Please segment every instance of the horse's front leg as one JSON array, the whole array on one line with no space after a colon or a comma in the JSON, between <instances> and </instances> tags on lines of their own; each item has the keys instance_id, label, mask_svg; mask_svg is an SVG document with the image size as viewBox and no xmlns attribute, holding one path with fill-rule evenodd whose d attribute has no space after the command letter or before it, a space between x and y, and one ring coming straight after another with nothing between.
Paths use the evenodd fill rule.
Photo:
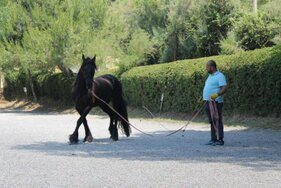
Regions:
<instances>
[{"instance_id":1,"label":"horse's front leg","mask_svg":"<svg viewBox=\"0 0 281 188\"><path fill-rule=\"evenodd\" d=\"M93 141L93 138L90 130L88 125L86 117L83 119L83 123L85 131L85 137L83 141L83 142L87 142L89 143ZM80 115L81 116L83 112L78 108L76 106L76 109Z\"/></svg>"},{"instance_id":2,"label":"horse's front leg","mask_svg":"<svg viewBox=\"0 0 281 188\"><path fill-rule=\"evenodd\" d=\"M69 140L71 144L76 143L78 143L79 139L78 141L79 134L78 136L78 132L80 125L87 119L85 119L87 115L91 109L91 107L86 107L83 112L83 113L80 114L80 118L77 121L76 127L73 133L69 136Z\"/></svg>"}]
</instances>

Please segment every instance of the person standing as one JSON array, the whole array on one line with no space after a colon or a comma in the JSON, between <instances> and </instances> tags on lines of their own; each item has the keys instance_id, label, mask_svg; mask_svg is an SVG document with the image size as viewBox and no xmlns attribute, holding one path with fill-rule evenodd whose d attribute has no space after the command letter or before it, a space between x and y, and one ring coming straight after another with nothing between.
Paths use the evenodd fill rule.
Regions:
<instances>
[{"instance_id":1,"label":"person standing","mask_svg":"<svg viewBox=\"0 0 281 188\"><path fill-rule=\"evenodd\" d=\"M217 68L217 63L213 60L211 60L207 62L206 67L206 71L207 71L209 75L206 81L205 80L205 85L203 91L203 100L206 101L205 110L208 116L208 119L211 126L211 140L206 144L209 145L224 145L224 131L222 119L223 100L223 96L226 92L227 88L227 83L224 74L220 72ZM216 119L215 117L214 113L215 114L217 115Z\"/></svg>"}]
</instances>

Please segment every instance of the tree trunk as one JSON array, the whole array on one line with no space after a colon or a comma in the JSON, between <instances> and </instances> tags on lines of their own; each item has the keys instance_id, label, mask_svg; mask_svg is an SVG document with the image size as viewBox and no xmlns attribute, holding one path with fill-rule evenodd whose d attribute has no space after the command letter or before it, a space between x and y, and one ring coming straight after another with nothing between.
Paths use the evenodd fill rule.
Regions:
<instances>
[{"instance_id":1,"label":"tree trunk","mask_svg":"<svg viewBox=\"0 0 281 188\"><path fill-rule=\"evenodd\" d=\"M257 10L257 1L259 0L253 0L253 10L256 14Z\"/></svg>"},{"instance_id":2,"label":"tree trunk","mask_svg":"<svg viewBox=\"0 0 281 188\"><path fill-rule=\"evenodd\" d=\"M178 53L179 49L179 41L178 34L176 31L175 36L175 41L174 52L173 57L174 55L173 59L174 57L173 61L176 61L178 58L179 51Z\"/></svg>"},{"instance_id":3,"label":"tree trunk","mask_svg":"<svg viewBox=\"0 0 281 188\"><path fill-rule=\"evenodd\" d=\"M73 75L73 72L70 68L66 67L62 64L57 64L57 67L61 70L63 74L67 75L69 77Z\"/></svg>"},{"instance_id":4,"label":"tree trunk","mask_svg":"<svg viewBox=\"0 0 281 188\"><path fill-rule=\"evenodd\" d=\"M28 70L28 79L31 90L34 100L34 102L37 102L37 97L35 92L33 83L32 78L32 76L30 70Z\"/></svg>"}]
</instances>

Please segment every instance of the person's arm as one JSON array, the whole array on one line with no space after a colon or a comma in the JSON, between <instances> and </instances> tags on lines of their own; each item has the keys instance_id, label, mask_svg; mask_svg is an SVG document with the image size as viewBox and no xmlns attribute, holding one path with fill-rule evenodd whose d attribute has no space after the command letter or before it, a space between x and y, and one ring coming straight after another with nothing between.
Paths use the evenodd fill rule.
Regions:
<instances>
[{"instance_id":1,"label":"person's arm","mask_svg":"<svg viewBox=\"0 0 281 188\"><path fill-rule=\"evenodd\" d=\"M220 89L221 90L217 93L212 94L210 97L213 101L214 100L218 97L226 93L227 89L227 86L221 86Z\"/></svg>"},{"instance_id":2,"label":"person's arm","mask_svg":"<svg viewBox=\"0 0 281 188\"><path fill-rule=\"evenodd\" d=\"M219 93L218 91L218 96L220 96L226 93L227 89L227 86L221 86L220 89Z\"/></svg>"}]
</instances>

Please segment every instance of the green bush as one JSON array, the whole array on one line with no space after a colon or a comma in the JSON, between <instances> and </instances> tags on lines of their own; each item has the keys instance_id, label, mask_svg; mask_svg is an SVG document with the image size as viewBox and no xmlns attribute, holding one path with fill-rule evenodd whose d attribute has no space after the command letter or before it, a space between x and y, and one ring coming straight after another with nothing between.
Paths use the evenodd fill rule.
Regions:
<instances>
[{"instance_id":1,"label":"green bush","mask_svg":"<svg viewBox=\"0 0 281 188\"><path fill-rule=\"evenodd\" d=\"M205 64L208 60L212 59L216 61L220 70L226 75L229 85L229 89L225 97L225 111L232 113L241 113L261 115L275 114L279 115L281 112L281 81L280 77L281 67L281 47L275 47L273 48L268 48L247 52L241 52L234 55L216 56L190 60L179 61L166 64L138 67L134 68L123 74L121 78L127 99L130 105L137 106L144 105L155 111L159 109L161 93L164 92L165 97L163 107L163 111L192 112L199 102L198 100L202 94L204 83L207 76L205 69Z\"/></svg>"},{"instance_id":2,"label":"green bush","mask_svg":"<svg viewBox=\"0 0 281 188\"><path fill-rule=\"evenodd\" d=\"M26 80L27 75L26 75L22 72L16 72L13 74L6 74L5 77L5 81L6 83L3 92L5 99L10 100L16 98L23 98L25 97L25 93L24 92L23 87L27 87L29 92L30 90L28 84ZM28 93L28 95L31 95L31 93Z\"/></svg>"},{"instance_id":3,"label":"green bush","mask_svg":"<svg viewBox=\"0 0 281 188\"><path fill-rule=\"evenodd\" d=\"M239 52L244 51L241 47L240 48L238 43L235 39L235 35L233 31L232 31L230 32L229 32L227 37L224 39L220 41L220 46L221 50L220 55L231 55Z\"/></svg>"},{"instance_id":4,"label":"green bush","mask_svg":"<svg viewBox=\"0 0 281 188\"><path fill-rule=\"evenodd\" d=\"M48 74L41 74L43 73L37 75L33 75L34 85L36 95L40 98L41 97L49 98L49 99L62 101L63 103L70 104L72 101L71 96L71 92L74 81L75 81L76 75L68 77L62 73ZM23 87L27 87L28 97L31 98L32 96L31 90L29 85L26 79L27 75L22 72L14 72L14 74L8 75L5 76L6 86L4 89L4 95L5 99L20 99L25 97L24 90L23 92ZM105 74L111 74L117 76L118 72L115 70L108 70L106 71L97 71L95 76L99 76Z\"/></svg>"},{"instance_id":5,"label":"green bush","mask_svg":"<svg viewBox=\"0 0 281 188\"><path fill-rule=\"evenodd\" d=\"M72 86L75 79L75 77L68 77L61 73L57 73L57 74L38 76L37 81L38 81L37 90L40 97L44 97L55 100L59 100L63 102L64 103L70 103L72 102L71 95Z\"/></svg>"},{"instance_id":6,"label":"green bush","mask_svg":"<svg viewBox=\"0 0 281 188\"><path fill-rule=\"evenodd\" d=\"M70 104L72 103L71 93L73 84L76 78L76 75L75 75L68 77L61 73L55 73L57 74L47 75L42 75L37 77L38 86L37 89L38 93L40 97L45 97L50 99L62 101L63 103ZM104 74L115 74L115 70L110 70L106 71L101 71L96 73L96 77Z\"/></svg>"},{"instance_id":7,"label":"green bush","mask_svg":"<svg viewBox=\"0 0 281 188\"><path fill-rule=\"evenodd\" d=\"M276 33L273 28L274 24L272 18L266 14L259 13L261 14L250 14L242 16L234 25L234 31L236 39L240 47L246 50L252 50L260 48L268 47L273 46L273 44L272 40L276 34Z\"/></svg>"},{"instance_id":8,"label":"green bush","mask_svg":"<svg viewBox=\"0 0 281 188\"><path fill-rule=\"evenodd\" d=\"M72 84L75 78L76 77L68 77L61 73L54 74L45 74L33 75L32 78L36 95L40 98L40 97L44 97L49 98L54 100L58 100L62 101L66 103L71 101L71 90ZM27 75L26 76L23 72L19 72L12 75L6 75L5 77L6 85L4 89L4 97L9 100L16 99L20 99L25 97L25 94L23 90L23 86L27 88L27 93L29 98L32 98L31 87L26 79Z\"/></svg>"}]
</instances>

